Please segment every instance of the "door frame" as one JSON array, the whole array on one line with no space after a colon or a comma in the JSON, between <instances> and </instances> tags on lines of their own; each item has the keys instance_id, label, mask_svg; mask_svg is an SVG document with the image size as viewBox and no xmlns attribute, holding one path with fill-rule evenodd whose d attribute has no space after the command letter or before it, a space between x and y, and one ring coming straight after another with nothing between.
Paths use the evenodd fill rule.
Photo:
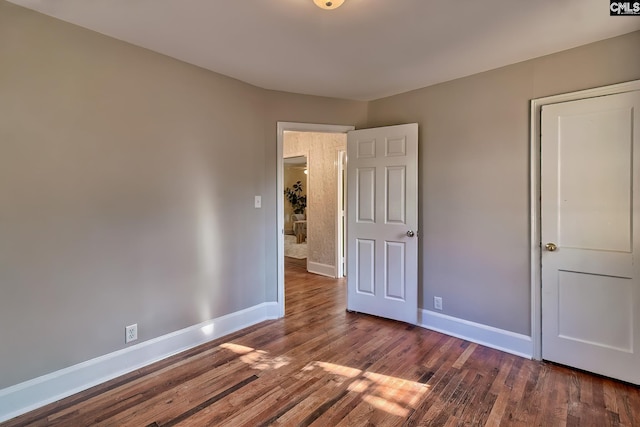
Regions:
<instances>
[{"instance_id":1,"label":"door frame","mask_svg":"<svg viewBox=\"0 0 640 427\"><path fill-rule=\"evenodd\" d=\"M277 121L277 128L276 191L276 205L277 209L276 216L277 256L277 310L279 318L284 317L285 313L284 260L284 199L282 195L284 191L283 182L283 154L284 132L289 131L329 133L346 133L356 128L352 125L336 125L288 122L283 122Z\"/></svg>"},{"instance_id":2,"label":"door frame","mask_svg":"<svg viewBox=\"0 0 640 427\"><path fill-rule=\"evenodd\" d=\"M346 210L346 171L347 167L346 162L346 147L342 149L337 150L337 172L338 176L337 183L337 209L338 215L336 219L336 243L337 247L336 256L336 274L338 278L344 277L346 272L346 219L343 214ZM343 198L345 204L343 207ZM345 175L343 180L343 173Z\"/></svg>"},{"instance_id":3,"label":"door frame","mask_svg":"<svg viewBox=\"0 0 640 427\"><path fill-rule=\"evenodd\" d=\"M537 360L542 360L542 280L541 271L542 267L541 232L541 138L541 112L544 105L552 104L634 91L640 90L640 79L628 82L563 94L555 95L531 100L530 111L530 200L530 212L531 224L530 228L531 262L531 321L532 357Z\"/></svg>"}]
</instances>

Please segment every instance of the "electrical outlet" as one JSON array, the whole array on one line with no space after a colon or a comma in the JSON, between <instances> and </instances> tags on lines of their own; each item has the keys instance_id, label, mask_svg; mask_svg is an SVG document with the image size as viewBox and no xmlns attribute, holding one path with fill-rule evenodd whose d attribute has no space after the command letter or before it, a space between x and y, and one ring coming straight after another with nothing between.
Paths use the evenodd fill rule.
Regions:
<instances>
[{"instance_id":1,"label":"electrical outlet","mask_svg":"<svg viewBox=\"0 0 640 427\"><path fill-rule=\"evenodd\" d=\"M125 329L125 343L128 343L137 340L138 337L137 324L132 324L134 325L126 326Z\"/></svg>"},{"instance_id":2,"label":"electrical outlet","mask_svg":"<svg viewBox=\"0 0 640 427\"><path fill-rule=\"evenodd\" d=\"M434 296L434 308L438 310L442 310L443 308L443 302L442 297L440 297Z\"/></svg>"}]
</instances>

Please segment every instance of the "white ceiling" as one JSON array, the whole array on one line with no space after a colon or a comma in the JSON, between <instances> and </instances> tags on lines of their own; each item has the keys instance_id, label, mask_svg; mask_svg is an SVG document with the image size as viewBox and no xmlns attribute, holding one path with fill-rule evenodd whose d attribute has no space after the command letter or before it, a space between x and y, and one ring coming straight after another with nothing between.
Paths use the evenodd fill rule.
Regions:
<instances>
[{"instance_id":1,"label":"white ceiling","mask_svg":"<svg viewBox=\"0 0 640 427\"><path fill-rule=\"evenodd\" d=\"M640 29L640 17L610 17L607 0L346 0L343 6L333 11L320 10L309 0L9 0L15 3L110 36L267 89L360 100L370 100L423 87L634 31Z\"/></svg>"}]
</instances>

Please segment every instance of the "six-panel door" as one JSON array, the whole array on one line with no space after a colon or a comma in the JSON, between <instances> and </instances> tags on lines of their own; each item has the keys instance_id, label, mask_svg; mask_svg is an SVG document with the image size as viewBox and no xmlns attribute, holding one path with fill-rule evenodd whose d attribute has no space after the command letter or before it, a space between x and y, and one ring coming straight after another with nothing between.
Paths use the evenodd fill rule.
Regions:
<instances>
[{"instance_id":1,"label":"six-panel door","mask_svg":"<svg viewBox=\"0 0 640 427\"><path fill-rule=\"evenodd\" d=\"M347 263L348 298L347 305L349 310L371 314L415 324L417 320L417 251L418 247L417 226L418 221L417 160L417 124L349 131L347 148L348 156L347 178L348 186L348 252Z\"/></svg>"}]
</instances>

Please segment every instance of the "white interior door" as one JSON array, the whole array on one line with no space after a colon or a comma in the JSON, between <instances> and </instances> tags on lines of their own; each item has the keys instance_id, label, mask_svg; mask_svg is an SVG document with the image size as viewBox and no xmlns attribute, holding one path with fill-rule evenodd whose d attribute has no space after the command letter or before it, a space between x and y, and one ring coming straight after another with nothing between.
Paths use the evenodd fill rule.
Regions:
<instances>
[{"instance_id":1,"label":"white interior door","mask_svg":"<svg viewBox=\"0 0 640 427\"><path fill-rule=\"evenodd\" d=\"M417 320L417 274L418 176L417 158L418 144L418 124L408 124L388 127L352 131L348 133L347 152L348 221L347 232L347 284L348 290L347 309L415 324Z\"/></svg>"},{"instance_id":2,"label":"white interior door","mask_svg":"<svg viewBox=\"0 0 640 427\"><path fill-rule=\"evenodd\" d=\"M542 254L542 357L546 359L640 385L640 173L640 92L636 91L544 106L542 112L541 194Z\"/></svg>"}]
</instances>

